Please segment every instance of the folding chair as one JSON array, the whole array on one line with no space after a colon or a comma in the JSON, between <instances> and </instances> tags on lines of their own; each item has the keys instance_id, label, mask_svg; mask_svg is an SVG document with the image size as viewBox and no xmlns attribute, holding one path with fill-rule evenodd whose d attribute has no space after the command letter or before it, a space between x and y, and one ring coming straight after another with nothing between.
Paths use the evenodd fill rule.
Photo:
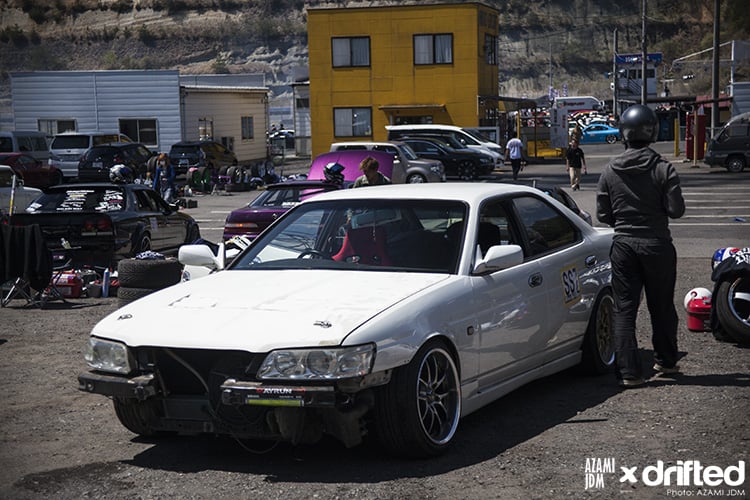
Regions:
<instances>
[{"instance_id":1,"label":"folding chair","mask_svg":"<svg viewBox=\"0 0 750 500\"><path fill-rule=\"evenodd\" d=\"M56 294L52 281L53 270L52 255L45 243L43 235L39 225L33 225L21 227L2 225L0 229L0 283L13 282L7 293L0 294L0 307L5 307L15 298L24 298L27 303L41 308L50 300L64 299L57 289ZM51 286L53 291L51 296L49 292Z\"/></svg>"}]
</instances>

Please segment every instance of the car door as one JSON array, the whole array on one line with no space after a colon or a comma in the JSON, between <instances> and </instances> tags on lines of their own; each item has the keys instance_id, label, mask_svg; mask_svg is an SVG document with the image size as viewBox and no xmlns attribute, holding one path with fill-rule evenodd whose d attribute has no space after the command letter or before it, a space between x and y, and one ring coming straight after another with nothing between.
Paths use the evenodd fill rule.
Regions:
<instances>
[{"instance_id":1,"label":"car door","mask_svg":"<svg viewBox=\"0 0 750 500\"><path fill-rule=\"evenodd\" d=\"M479 390L485 390L511 377L532 369L540 363L538 352L546 342L547 322L547 295L540 277L539 263L532 259L510 268L487 274L471 276L479 342ZM508 201L496 200L481 206L478 226L468 236L478 258L484 255L490 246L522 243L521 235L511 217Z\"/></svg>"},{"instance_id":2,"label":"car door","mask_svg":"<svg viewBox=\"0 0 750 500\"><path fill-rule=\"evenodd\" d=\"M145 190L144 193L149 199L151 204L156 207L161 235L160 239L162 248L169 249L176 248L185 242L187 237L187 228L184 219L177 214L177 211L164 201L159 194L151 190Z\"/></svg>"},{"instance_id":3,"label":"car door","mask_svg":"<svg viewBox=\"0 0 750 500\"><path fill-rule=\"evenodd\" d=\"M583 286L581 278L589 269L597 264L595 255L586 246L581 232L571 220L551 203L551 199L529 195L512 198L513 210L524 241L525 260L537 264L534 279L539 282L538 289L546 294L546 306L542 313L545 317L545 331L533 339L535 353L542 353L545 363L579 350L581 337L586 329L591 298L584 300Z\"/></svg>"}]
</instances>

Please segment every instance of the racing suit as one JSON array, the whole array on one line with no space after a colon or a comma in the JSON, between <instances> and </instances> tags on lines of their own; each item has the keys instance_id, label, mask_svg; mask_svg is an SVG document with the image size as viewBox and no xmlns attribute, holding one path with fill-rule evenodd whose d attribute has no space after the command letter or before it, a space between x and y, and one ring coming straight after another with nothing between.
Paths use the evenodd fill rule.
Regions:
<instances>
[{"instance_id":1,"label":"racing suit","mask_svg":"<svg viewBox=\"0 0 750 500\"><path fill-rule=\"evenodd\" d=\"M614 342L617 379L642 380L643 374L635 332L636 318L642 291L645 287L647 303L651 318L653 350L655 362L663 367L674 368L678 357L677 340L678 317L674 305L674 292L676 277L676 253L668 226L668 218L679 218L684 214L685 206L677 173L672 165L649 147L629 148L624 153L612 159L599 178L597 190L597 217L599 221L614 227L614 236L610 254L612 266L612 283L614 298Z\"/></svg>"}]
</instances>

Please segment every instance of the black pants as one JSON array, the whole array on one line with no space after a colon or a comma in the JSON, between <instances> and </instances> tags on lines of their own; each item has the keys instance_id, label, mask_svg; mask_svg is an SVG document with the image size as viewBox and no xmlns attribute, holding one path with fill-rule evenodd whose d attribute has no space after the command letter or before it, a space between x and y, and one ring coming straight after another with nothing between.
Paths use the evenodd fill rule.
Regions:
<instances>
[{"instance_id":1,"label":"black pants","mask_svg":"<svg viewBox=\"0 0 750 500\"><path fill-rule=\"evenodd\" d=\"M643 377L643 370L641 364L635 332L636 320L642 290L645 288L648 309L651 317L652 335L655 362L667 367L672 367L676 364L678 355L677 340L678 317L674 305L674 292L676 277L676 251L671 241L619 236L615 236L610 253L612 264L612 283L615 301L614 310L614 340L617 374L618 378L636 378Z\"/></svg>"},{"instance_id":2,"label":"black pants","mask_svg":"<svg viewBox=\"0 0 750 500\"><path fill-rule=\"evenodd\" d=\"M516 180L518 176L518 174L521 168L521 164L522 160L520 158L518 159L511 159L511 168L512 166L513 179Z\"/></svg>"}]
</instances>

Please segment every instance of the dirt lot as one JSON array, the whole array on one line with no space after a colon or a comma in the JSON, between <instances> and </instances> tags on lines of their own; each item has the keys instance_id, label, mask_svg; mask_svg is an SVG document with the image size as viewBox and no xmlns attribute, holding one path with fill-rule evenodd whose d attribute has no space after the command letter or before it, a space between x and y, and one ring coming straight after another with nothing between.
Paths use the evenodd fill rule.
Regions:
<instances>
[{"instance_id":1,"label":"dirt lot","mask_svg":"<svg viewBox=\"0 0 750 500\"><path fill-rule=\"evenodd\" d=\"M396 461L367 446L348 450L332 441L304 447L281 445L266 453L244 449L230 439L180 438L152 442L138 438L120 426L107 398L77 391L77 374L86 369L81 355L85 340L95 321L116 308L116 299L79 299L73 307L51 306L45 310L23 308L21 300L0 311L0 378L4 383L0 419L0 499L274 498L443 499L468 498L660 498L696 496L747 498L750 493L750 480L733 487L684 485L646 486L641 479L641 470L663 460L665 468L688 460L725 468L747 460L750 441L750 357L747 349L715 341L710 333L688 332L681 298L691 287L710 285L708 259L680 259L676 300L682 322L680 344L684 374L674 378L653 377L645 388L623 391L615 386L613 375L590 378L567 372L532 383L462 420L453 450L444 456L430 461ZM640 312L639 333L646 360L651 363L647 312ZM638 483L621 482L621 467L637 468Z\"/></svg>"}]
</instances>

